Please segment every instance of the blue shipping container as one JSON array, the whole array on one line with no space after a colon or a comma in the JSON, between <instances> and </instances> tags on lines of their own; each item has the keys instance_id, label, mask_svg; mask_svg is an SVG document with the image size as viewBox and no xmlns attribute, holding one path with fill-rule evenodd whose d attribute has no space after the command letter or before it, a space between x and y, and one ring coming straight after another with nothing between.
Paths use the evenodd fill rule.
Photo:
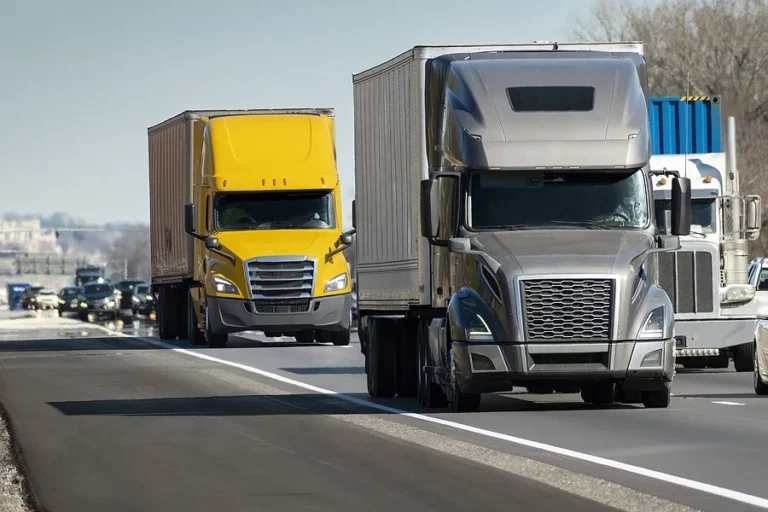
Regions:
<instances>
[{"instance_id":1,"label":"blue shipping container","mask_svg":"<svg viewBox=\"0 0 768 512\"><path fill-rule=\"evenodd\" d=\"M720 98L716 96L670 96L666 97L652 97L649 102L650 124L652 143L652 154L679 154L702 153L717 153L722 152L721 130L721 109Z\"/></svg>"}]
</instances>

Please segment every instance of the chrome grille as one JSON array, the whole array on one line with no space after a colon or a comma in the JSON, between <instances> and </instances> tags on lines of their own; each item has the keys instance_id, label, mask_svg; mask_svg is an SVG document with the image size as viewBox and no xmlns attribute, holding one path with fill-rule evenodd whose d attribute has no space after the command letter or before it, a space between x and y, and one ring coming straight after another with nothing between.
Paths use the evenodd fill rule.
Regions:
<instances>
[{"instance_id":1,"label":"chrome grille","mask_svg":"<svg viewBox=\"0 0 768 512\"><path fill-rule=\"evenodd\" d=\"M527 341L606 341L611 340L614 287L614 280L606 278L567 278L562 279L521 279L525 336Z\"/></svg>"},{"instance_id":2,"label":"chrome grille","mask_svg":"<svg viewBox=\"0 0 768 512\"><path fill-rule=\"evenodd\" d=\"M687 251L680 250L672 252L658 253L659 284L668 294L673 305L675 313L689 314L714 312L714 281L715 277L712 254L705 251Z\"/></svg>"},{"instance_id":3,"label":"chrome grille","mask_svg":"<svg viewBox=\"0 0 768 512\"><path fill-rule=\"evenodd\" d=\"M311 299L314 283L315 271L315 264L313 260L305 258L262 258L248 261L246 267L250 286L251 298L265 305L287 299Z\"/></svg>"}]
</instances>

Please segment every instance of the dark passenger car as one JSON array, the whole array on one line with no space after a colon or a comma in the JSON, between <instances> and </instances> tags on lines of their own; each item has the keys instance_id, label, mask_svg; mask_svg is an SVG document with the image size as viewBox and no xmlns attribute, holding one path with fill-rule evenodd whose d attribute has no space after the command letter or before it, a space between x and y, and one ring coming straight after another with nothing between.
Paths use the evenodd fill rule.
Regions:
<instances>
[{"instance_id":1,"label":"dark passenger car","mask_svg":"<svg viewBox=\"0 0 768 512\"><path fill-rule=\"evenodd\" d=\"M149 284L144 283L136 286L132 301L132 309L134 315L139 314L146 316L149 316L155 313L155 301Z\"/></svg>"},{"instance_id":2,"label":"dark passenger car","mask_svg":"<svg viewBox=\"0 0 768 512\"><path fill-rule=\"evenodd\" d=\"M83 287L64 287L59 293L59 301L58 310L59 316L63 316L66 313L77 313L79 310L79 297L83 292Z\"/></svg>"},{"instance_id":3,"label":"dark passenger car","mask_svg":"<svg viewBox=\"0 0 768 512\"><path fill-rule=\"evenodd\" d=\"M139 285L147 285L144 281L137 279L127 279L116 282L115 287L121 292L120 303L120 309L124 314L128 314L126 310L130 310L133 314L133 307L134 303L133 298L136 294L136 290Z\"/></svg>"},{"instance_id":4,"label":"dark passenger car","mask_svg":"<svg viewBox=\"0 0 768 512\"><path fill-rule=\"evenodd\" d=\"M81 320L87 320L90 314L100 317L110 317L116 320L120 317L119 300L115 293L116 289L112 283L94 283L85 284L81 295L78 315Z\"/></svg>"}]
</instances>

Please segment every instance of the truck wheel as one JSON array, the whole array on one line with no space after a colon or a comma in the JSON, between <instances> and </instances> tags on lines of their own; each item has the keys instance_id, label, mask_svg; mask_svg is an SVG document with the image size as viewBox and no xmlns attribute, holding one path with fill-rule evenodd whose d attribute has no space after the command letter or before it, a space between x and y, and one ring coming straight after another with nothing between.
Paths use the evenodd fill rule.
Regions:
<instances>
[{"instance_id":1,"label":"truck wheel","mask_svg":"<svg viewBox=\"0 0 768 512\"><path fill-rule=\"evenodd\" d=\"M189 335L187 330L189 321L188 318L189 309L188 304L189 291L186 285L173 290L173 299L176 306L176 334L179 339L188 339Z\"/></svg>"},{"instance_id":2,"label":"truck wheel","mask_svg":"<svg viewBox=\"0 0 768 512\"><path fill-rule=\"evenodd\" d=\"M452 396L449 400L449 412L456 413L467 413L476 412L479 408L481 401L481 393L466 393L461 390L458 381L459 372L454 360L451 364L451 386Z\"/></svg>"},{"instance_id":3,"label":"truck wheel","mask_svg":"<svg viewBox=\"0 0 768 512\"><path fill-rule=\"evenodd\" d=\"M194 304L190 292L187 296L188 309L187 318L187 338L193 346L202 346L206 344L205 332L198 327L196 315L194 309Z\"/></svg>"},{"instance_id":4,"label":"truck wheel","mask_svg":"<svg viewBox=\"0 0 768 512\"><path fill-rule=\"evenodd\" d=\"M646 391L642 391L642 403L647 408L667 408L670 403L670 389L668 388L664 390Z\"/></svg>"},{"instance_id":5,"label":"truck wheel","mask_svg":"<svg viewBox=\"0 0 768 512\"><path fill-rule=\"evenodd\" d=\"M418 366L418 357L419 357L417 344L418 328L419 325L418 320L410 319L398 320L400 334L397 336L398 348L398 396L405 398L416 397L418 394L419 383Z\"/></svg>"},{"instance_id":6,"label":"truck wheel","mask_svg":"<svg viewBox=\"0 0 768 512\"><path fill-rule=\"evenodd\" d=\"M160 290L157 307L159 330L159 335L162 340L175 340L177 337L177 305L175 301L174 292L164 285Z\"/></svg>"},{"instance_id":7,"label":"truck wheel","mask_svg":"<svg viewBox=\"0 0 768 512\"><path fill-rule=\"evenodd\" d=\"M206 338L207 344L209 348L224 348L228 341L228 334L224 333L213 333L209 331L206 331Z\"/></svg>"},{"instance_id":8,"label":"truck wheel","mask_svg":"<svg viewBox=\"0 0 768 512\"><path fill-rule=\"evenodd\" d=\"M609 405L615 402L616 396L616 387L614 382L593 382L585 385L581 391L581 396L584 402L600 406L605 405Z\"/></svg>"},{"instance_id":9,"label":"truck wheel","mask_svg":"<svg viewBox=\"0 0 768 512\"><path fill-rule=\"evenodd\" d=\"M334 331L330 332L330 337L332 342L334 346L349 346L351 339L351 331L349 328L343 331Z\"/></svg>"},{"instance_id":10,"label":"truck wheel","mask_svg":"<svg viewBox=\"0 0 768 512\"><path fill-rule=\"evenodd\" d=\"M754 371L754 350L753 345L755 344L753 340L752 342L740 345L733 348L733 357L735 370L738 372Z\"/></svg>"},{"instance_id":11,"label":"truck wheel","mask_svg":"<svg viewBox=\"0 0 768 512\"><path fill-rule=\"evenodd\" d=\"M367 387L370 396L380 398L390 398L394 396L397 390L397 356L395 334L396 336L395 322L388 318L368 318L368 347L366 359Z\"/></svg>"},{"instance_id":12,"label":"truck wheel","mask_svg":"<svg viewBox=\"0 0 768 512\"><path fill-rule=\"evenodd\" d=\"M423 407L430 408L443 408L447 406L447 398L441 387L433 381L432 376L424 370L425 367L433 365L429 356L428 337L428 323L425 321L419 321L417 336L418 364L417 368L418 374L418 401Z\"/></svg>"}]
</instances>

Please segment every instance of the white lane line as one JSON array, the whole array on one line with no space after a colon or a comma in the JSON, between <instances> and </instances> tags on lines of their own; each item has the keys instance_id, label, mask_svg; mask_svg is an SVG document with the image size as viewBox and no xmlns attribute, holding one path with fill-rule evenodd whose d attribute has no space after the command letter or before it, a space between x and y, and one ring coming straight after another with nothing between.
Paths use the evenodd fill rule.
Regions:
<instances>
[{"instance_id":1,"label":"white lane line","mask_svg":"<svg viewBox=\"0 0 768 512\"><path fill-rule=\"evenodd\" d=\"M613 460L543 443L430 416L398 409L322 388L253 367L181 348L152 338L130 336L97 326L110 334L141 340L150 344L201 359L211 361L259 375L274 380L319 393L336 397L348 402L386 412L485 436L575 459L614 469L703 492L762 508L768 509L768 499L713 485Z\"/></svg>"},{"instance_id":2,"label":"white lane line","mask_svg":"<svg viewBox=\"0 0 768 512\"><path fill-rule=\"evenodd\" d=\"M725 401L714 401L711 403L715 404L730 405L745 405L747 404L737 402Z\"/></svg>"}]
</instances>

